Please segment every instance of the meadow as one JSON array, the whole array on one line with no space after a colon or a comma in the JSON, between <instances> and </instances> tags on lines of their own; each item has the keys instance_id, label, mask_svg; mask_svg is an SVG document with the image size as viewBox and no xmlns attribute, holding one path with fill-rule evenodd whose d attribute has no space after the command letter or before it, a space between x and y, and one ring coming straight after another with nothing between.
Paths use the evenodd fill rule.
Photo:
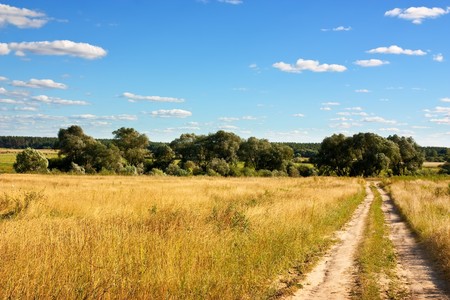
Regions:
<instances>
[{"instance_id":1,"label":"meadow","mask_svg":"<svg viewBox=\"0 0 450 300\"><path fill-rule=\"evenodd\" d=\"M0 148L0 174L5 173L15 173L13 166L13 165L16 160L16 155L20 152L24 150L22 149L6 149ZM47 159L57 157L57 150L45 149L38 150L45 155Z\"/></svg>"},{"instance_id":2,"label":"meadow","mask_svg":"<svg viewBox=\"0 0 450 300\"><path fill-rule=\"evenodd\" d=\"M319 256L332 242L331 234L345 223L365 195L361 179L316 177L296 179L288 178L207 178L90 176L1 174L0 182L0 298L45 298L196 299L257 299L275 297L282 287L287 288L293 284L292 274L300 275L308 271Z\"/></svg>"},{"instance_id":3,"label":"meadow","mask_svg":"<svg viewBox=\"0 0 450 300\"><path fill-rule=\"evenodd\" d=\"M401 179L391 179L390 190L393 199L408 222L417 235L419 239L429 251L432 257L437 263L444 273L448 280L450 280L450 180L446 177L432 179L423 178L425 179L411 179L407 180Z\"/></svg>"}]
</instances>

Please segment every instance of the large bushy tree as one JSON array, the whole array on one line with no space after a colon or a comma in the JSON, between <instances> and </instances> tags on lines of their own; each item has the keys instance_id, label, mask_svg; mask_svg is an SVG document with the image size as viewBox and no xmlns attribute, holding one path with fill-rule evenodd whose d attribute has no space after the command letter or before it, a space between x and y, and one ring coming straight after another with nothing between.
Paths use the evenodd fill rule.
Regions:
<instances>
[{"instance_id":1,"label":"large bushy tree","mask_svg":"<svg viewBox=\"0 0 450 300\"><path fill-rule=\"evenodd\" d=\"M28 148L21 152L16 155L16 161L13 166L15 171L18 173L37 172L42 173L47 172L48 161L44 154L36 150Z\"/></svg>"},{"instance_id":2,"label":"large bushy tree","mask_svg":"<svg viewBox=\"0 0 450 300\"><path fill-rule=\"evenodd\" d=\"M120 150L122 155L130 165L137 166L144 163L146 157L150 154L148 150L149 143L149 139L145 134L141 134L132 128L127 128L123 127L113 132L114 136L113 142Z\"/></svg>"}]
</instances>

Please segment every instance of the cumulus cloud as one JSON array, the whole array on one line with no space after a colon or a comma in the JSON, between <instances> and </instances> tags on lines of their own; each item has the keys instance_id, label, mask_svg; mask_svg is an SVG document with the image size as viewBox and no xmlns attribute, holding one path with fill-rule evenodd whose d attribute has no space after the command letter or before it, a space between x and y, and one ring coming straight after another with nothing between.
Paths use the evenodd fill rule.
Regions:
<instances>
[{"instance_id":1,"label":"cumulus cloud","mask_svg":"<svg viewBox=\"0 0 450 300\"><path fill-rule=\"evenodd\" d=\"M9 91L2 87L0 87L0 95L4 95L10 97L19 98L23 98L28 96L29 94L29 92L25 91Z\"/></svg>"},{"instance_id":2,"label":"cumulus cloud","mask_svg":"<svg viewBox=\"0 0 450 300\"><path fill-rule=\"evenodd\" d=\"M360 66L363 67L375 67L385 65L391 63L388 61L384 61L377 59L371 59L367 60L358 60L354 62L355 64Z\"/></svg>"},{"instance_id":3,"label":"cumulus cloud","mask_svg":"<svg viewBox=\"0 0 450 300\"><path fill-rule=\"evenodd\" d=\"M415 24L422 24L424 19L434 19L446 14L450 13L450 9L448 6L446 9L437 7L430 8L426 7L411 7L406 9L399 8L395 8L386 12L384 16L393 17L398 17L398 18L410 21Z\"/></svg>"},{"instance_id":4,"label":"cumulus cloud","mask_svg":"<svg viewBox=\"0 0 450 300\"><path fill-rule=\"evenodd\" d=\"M370 93L371 91L367 89L358 89L354 91L357 93Z\"/></svg>"},{"instance_id":5,"label":"cumulus cloud","mask_svg":"<svg viewBox=\"0 0 450 300\"><path fill-rule=\"evenodd\" d=\"M124 121L122 120L129 121L134 121L138 119L137 116L133 115L124 114L107 116L102 116L90 114L82 114L80 115L75 115L70 118L75 119L83 120L96 121L108 120L115 121Z\"/></svg>"},{"instance_id":6,"label":"cumulus cloud","mask_svg":"<svg viewBox=\"0 0 450 300\"><path fill-rule=\"evenodd\" d=\"M237 121L240 119L236 117L220 117L219 120L225 122L230 122Z\"/></svg>"},{"instance_id":7,"label":"cumulus cloud","mask_svg":"<svg viewBox=\"0 0 450 300\"><path fill-rule=\"evenodd\" d=\"M426 55L426 52L422 50L416 50L404 49L396 45L393 45L389 47L380 47L369 50L367 53L376 54L394 54L398 55L401 54L408 55L421 56Z\"/></svg>"},{"instance_id":8,"label":"cumulus cloud","mask_svg":"<svg viewBox=\"0 0 450 300\"><path fill-rule=\"evenodd\" d=\"M230 4L236 5L241 4L244 2L241 0L219 0L219 2Z\"/></svg>"},{"instance_id":9,"label":"cumulus cloud","mask_svg":"<svg viewBox=\"0 0 450 300\"><path fill-rule=\"evenodd\" d=\"M439 62L443 62L444 60L444 56L441 54L437 54L433 56L433 60Z\"/></svg>"},{"instance_id":10,"label":"cumulus cloud","mask_svg":"<svg viewBox=\"0 0 450 300\"><path fill-rule=\"evenodd\" d=\"M324 102L326 103L322 103L322 105L327 106L338 106L341 104L338 102Z\"/></svg>"},{"instance_id":11,"label":"cumulus cloud","mask_svg":"<svg viewBox=\"0 0 450 300\"><path fill-rule=\"evenodd\" d=\"M51 97L44 95L38 95L40 96L35 96L31 98L33 100L42 103L48 104L67 105L89 105L89 103L85 101L75 100L69 100L63 99L56 97Z\"/></svg>"},{"instance_id":12,"label":"cumulus cloud","mask_svg":"<svg viewBox=\"0 0 450 300\"><path fill-rule=\"evenodd\" d=\"M450 97L444 97L446 98L441 98L440 100L441 102L445 102L450 103Z\"/></svg>"},{"instance_id":13,"label":"cumulus cloud","mask_svg":"<svg viewBox=\"0 0 450 300\"><path fill-rule=\"evenodd\" d=\"M145 96L133 94L133 93L126 92L122 94L122 97L127 98L129 102L143 101L160 102L164 102L181 103L185 101L184 99L180 98L167 97L155 96Z\"/></svg>"},{"instance_id":14,"label":"cumulus cloud","mask_svg":"<svg viewBox=\"0 0 450 300\"><path fill-rule=\"evenodd\" d=\"M325 32L329 31L333 31L337 32L342 31L351 31L352 29L353 28L349 26L347 27L343 26L339 26L331 29L322 29L320 30Z\"/></svg>"},{"instance_id":15,"label":"cumulus cloud","mask_svg":"<svg viewBox=\"0 0 450 300\"><path fill-rule=\"evenodd\" d=\"M155 117L166 118L184 118L192 116L192 113L189 111L178 109L174 109L170 110L161 110L153 111L151 112L151 116Z\"/></svg>"},{"instance_id":16,"label":"cumulus cloud","mask_svg":"<svg viewBox=\"0 0 450 300\"><path fill-rule=\"evenodd\" d=\"M48 18L44 13L24 8L19 8L11 6L4 4L0 4L0 27L11 25L15 26L19 28L39 28L43 26L48 22Z\"/></svg>"},{"instance_id":17,"label":"cumulus cloud","mask_svg":"<svg viewBox=\"0 0 450 300\"><path fill-rule=\"evenodd\" d=\"M346 66L335 64L320 64L319 61L311 60L298 59L294 65L282 62L273 63L273 67L278 69L284 72L293 73L301 73L302 71L323 72L343 72L347 70Z\"/></svg>"},{"instance_id":18,"label":"cumulus cloud","mask_svg":"<svg viewBox=\"0 0 450 300\"><path fill-rule=\"evenodd\" d=\"M38 88L59 89L67 89L67 85L60 83L54 81L50 79L31 79L27 82L16 80L12 81L10 85L17 87Z\"/></svg>"},{"instance_id":19,"label":"cumulus cloud","mask_svg":"<svg viewBox=\"0 0 450 300\"><path fill-rule=\"evenodd\" d=\"M10 99L0 99L0 103L7 104L18 104L22 102L16 100Z\"/></svg>"},{"instance_id":20,"label":"cumulus cloud","mask_svg":"<svg viewBox=\"0 0 450 300\"><path fill-rule=\"evenodd\" d=\"M101 58L107 55L107 51L100 47L88 44L89 43L79 43L68 40L58 40L54 41L25 42L17 43L0 43L0 55L6 55L13 51L16 56L26 56L26 53L30 53L38 55L55 55L60 56L65 55L84 58L85 59L96 59Z\"/></svg>"},{"instance_id":21,"label":"cumulus cloud","mask_svg":"<svg viewBox=\"0 0 450 300\"><path fill-rule=\"evenodd\" d=\"M394 120L388 120L378 116L373 116L375 117L367 117L362 119L363 122L374 123L392 124L396 124L397 122Z\"/></svg>"},{"instance_id":22,"label":"cumulus cloud","mask_svg":"<svg viewBox=\"0 0 450 300\"><path fill-rule=\"evenodd\" d=\"M8 78L3 76L0 76L0 81L4 81L8 80Z\"/></svg>"}]
</instances>

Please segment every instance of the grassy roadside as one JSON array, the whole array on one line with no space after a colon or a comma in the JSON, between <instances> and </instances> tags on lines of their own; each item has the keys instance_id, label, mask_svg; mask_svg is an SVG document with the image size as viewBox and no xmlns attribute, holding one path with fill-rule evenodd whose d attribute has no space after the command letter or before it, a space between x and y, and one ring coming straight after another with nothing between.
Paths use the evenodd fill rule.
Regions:
<instances>
[{"instance_id":1,"label":"grassy roadside","mask_svg":"<svg viewBox=\"0 0 450 300\"><path fill-rule=\"evenodd\" d=\"M364 233L365 238L358 248L356 259L358 267L357 280L357 285L354 290L355 299L386 299L402 299L402 291L398 288L397 278L395 274L396 261L394 247L388 236L389 234L388 227L385 225L384 214L382 210L382 197L374 186L370 186L374 196L374 200L370 208L366 226Z\"/></svg>"},{"instance_id":2,"label":"grassy roadside","mask_svg":"<svg viewBox=\"0 0 450 300\"><path fill-rule=\"evenodd\" d=\"M450 224L450 180L446 177L435 177L437 178L409 179L391 179L389 183L389 189L393 200L399 208L401 213L407 221L411 228L417 235L432 257L449 281L450 279L450 232L449 228Z\"/></svg>"}]
</instances>

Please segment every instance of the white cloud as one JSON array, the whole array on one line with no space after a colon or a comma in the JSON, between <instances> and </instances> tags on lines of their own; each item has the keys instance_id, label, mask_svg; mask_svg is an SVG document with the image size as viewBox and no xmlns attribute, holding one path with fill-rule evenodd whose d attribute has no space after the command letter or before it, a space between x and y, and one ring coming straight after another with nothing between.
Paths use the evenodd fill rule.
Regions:
<instances>
[{"instance_id":1,"label":"white cloud","mask_svg":"<svg viewBox=\"0 0 450 300\"><path fill-rule=\"evenodd\" d=\"M219 129L224 130L235 130L239 129L239 127L231 125L222 125L218 127Z\"/></svg>"},{"instance_id":2,"label":"white cloud","mask_svg":"<svg viewBox=\"0 0 450 300\"><path fill-rule=\"evenodd\" d=\"M397 122L394 120L387 120L381 117L375 116L373 117L367 117L362 119L363 122L374 123L392 124L396 124Z\"/></svg>"},{"instance_id":3,"label":"white cloud","mask_svg":"<svg viewBox=\"0 0 450 300\"><path fill-rule=\"evenodd\" d=\"M426 55L426 52L422 50L416 50L404 49L396 45L393 45L389 47L380 47L367 51L367 53L376 54L392 54L401 55L399 54L410 55L421 56Z\"/></svg>"},{"instance_id":4,"label":"white cloud","mask_svg":"<svg viewBox=\"0 0 450 300\"><path fill-rule=\"evenodd\" d=\"M448 116L446 116L441 118L435 119L430 119L430 123L431 122L442 125L450 125L450 117Z\"/></svg>"},{"instance_id":5,"label":"white cloud","mask_svg":"<svg viewBox=\"0 0 450 300\"><path fill-rule=\"evenodd\" d=\"M192 112L184 110L178 109L173 109L171 110L162 110L152 111L151 114L153 117L170 118L172 117L177 118L184 118L192 116Z\"/></svg>"},{"instance_id":6,"label":"white cloud","mask_svg":"<svg viewBox=\"0 0 450 300\"><path fill-rule=\"evenodd\" d=\"M251 121L258 120L258 118L253 116L244 116L243 115L242 120L246 120Z\"/></svg>"},{"instance_id":7,"label":"white cloud","mask_svg":"<svg viewBox=\"0 0 450 300\"><path fill-rule=\"evenodd\" d=\"M13 25L19 28L39 28L45 25L49 21L45 14L40 12L24 8L19 8L3 4L0 4L0 28L9 24Z\"/></svg>"},{"instance_id":8,"label":"white cloud","mask_svg":"<svg viewBox=\"0 0 450 300\"><path fill-rule=\"evenodd\" d=\"M321 107L320 110L325 111L331 111L332 110L331 107L327 106L323 107Z\"/></svg>"},{"instance_id":9,"label":"white cloud","mask_svg":"<svg viewBox=\"0 0 450 300\"><path fill-rule=\"evenodd\" d=\"M338 106L341 104L338 102L326 102L321 104L324 106Z\"/></svg>"},{"instance_id":10,"label":"white cloud","mask_svg":"<svg viewBox=\"0 0 450 300\"><path fill-rule=\"evenodd\" d=\"M3 76L0 76L0 81L4 81L8 80L8 78Z\"/></svg>"},{"instance_id":11,"label":"white cloud","mask_svg":"<svg viewBox=\"0 0 450 300\"><path fill-rule=\"evenodd\" d=\"M444 60L444 56L442 54L438 54L433 56L433 60L439 62L443 62Z\"/></svg>"},{"instance_id":12,"label":"white cloud","mask_svg":"<svg viewBox=\"0 0 450 300\"><path fill-rule=\"evenodd\" d=\"M351 31L352 29L353 28L349 26L347 27L343 26L339 26L331 29L322 29L320 30L325 32L332 31L338 32L341 31Z\"/></svg>"},{"instance_id":13,"label":"white cloud","mask_svg":"<svg viewBox=\"0 0 450 300\"><path fill-rule=\"evenodd\" d=\"M241 4L244 2L241 0L219 0L219 2L220 2L236 5Z\"/></svg>"},{"instance_id":14,"label":"white cloud","mask_svg":"<svg viewBox=\"0 0 450 300\"><path fill-rule=\"evenodd\" d=\"M364 109L361 107L347 107L349 108L345 108L345 110L354 111L361 111Z\"/></svg>"},{"instance_id":15,"label":"white cloud","mask_svg":"<svg viewBox=\"0 0 450 300\"><path fill-rule=\"evenodd\" d=\"M26 91L9 91L2 87L0 87L0 95L4 95L10 97L19 98L23 98L28 96L30 94Z\"/></svg>"},{"instance_id":16,"label":"white cloud","mask_svg":"<svg viewBox=\"0 0 450 300\"><path fill-rule=\"evenodd\" d=\"M294 117L298 117L303 118L305 115L301 113L296 113L298 114L293 114Z\"/></svg>"},{"instance_id":17,"label":"white cloud","mask_svg":"<svg viewBox=\"0 0 450 300\"><path fill-rule=\"evenodd\" d=\"M331 29L334 31L348 31L352 30L352 27L348 26L349 27L342 26L338 26L338 27Z\"/></svg>"},{"instance_id":18,"label":"white cloud","mask_svg":"<svg viewBox=\"0 0 450 300\"><path fill-rule=\"evenodd\" d=\"M8 44L4 43L0 43L0 55L6 55L10 53L10 50Z\"/></svg>"},{"instance_id":19,"label":"white cloud","mask_svg":"<svg viewBox=\"0 0 450 300\"><path fill-rule=\"evenodd\" d=\"M348 129L354 127L360 127L361 125L361 124L354 122L340 122L342 123L331 124L330 127L333 128L344 129Z\"/></svg>"},{"instance_id":20,"label":"white cloud","mask_svg":"<svg viewBox=\"0 0 450 300\"><path fill-rule=\"evenodd\" d=\"M441 98L440 100L441 102L445 102L450 103L450 98L448 97L444 97L446 98Z\"/></svg>"},{"instance_id":21,"label":"white cloud","mask_svg":"<svg viewBox=\"0 0 450 300\"><path fill-rule=\"evenodd\" d=\"M61 89L67 89L67 87L65 84L56 82L50 79L29 79L31 80L27 82L16 80L12 81L11 84L13 86L18 87L39 88Z\"/></svg>"},{"instance_id":22,"label":"white cloud","mask_svg":"<svg viewBox=\"0 0 450 300\"><path fill-rule=\"evenodd\" d=\"M0 103L7 104L17 104L22 102L16 100L10 99L0 99Z\"/></svg>"},{"instance_id":23,"label":"white cloud","mask_svg":"<svg viewBox=\"0 0 450 300\"><path fill-rule=\"evenodd\" d=\"M368 60L358 60L354 62L357 65L364 67L375 67L385 65L391 63L388 61L384 61L377 59L370 59Z\"/></svg>"},{"instance_id":24,"label":"white cloud","mask_svg":"<svg viewBox=\"0 0 450 300\"><path fill-rule=\"evenodd\" d=\"M314 72L343 72L348 69L344 66L336 64L320 64L319 61L311 60L298 59L296 63L293 65L282 62L273 63L273 67L278 69L284 72L293 73L300 73L306 70Z\"/></svg>"},{"instance_id":25,"label":"white cloud","mask_svg":"<svg viewBox=\"0 0 450 300\"><path fill-rule=\"evenodd\" d=\"M370 93L371 91L367 89L358 89L354 91L357 93Z\"/></svg>"},{"instance_id":26,"label":"white cloud","mask_svg":"<svg viewBox=\"0 0 450 300\"><path fill-rule=\"evenodd\" d=\"M55 55L59 56L64 55L79 57L87 59L96 59L101 58L107 55L107 52L103 48L85 43L78 43L67 40L57 40L52 42L48 41L32 42L10 43L8 44L0 43L0 54L5 55L10 53L10 51L15 51L16 56L25 56L27 52L39 55Z\"/></svg>"},{"instance_id":27,"label":"white cloud","mask_svg":"<svg viewBox=\"0 0 450 300\"><path fill-rule=\"evenodd\" d=\"M51 97L44 95L38 95L40 96L36 96L32 97L32 100L47 104L67 105L89 105L89 103L85 101L75 100L67 100L56 97Z\"/></svg>"},{"instance_id":28,"label":"white cloud","mask_svg":"<svg viewBox=\"0 0 450 300\"><path fill-rule=\"evenodd\" d=\"M29 106L26 106L22 107L15 107L14 110L17 111L37 111L37 108L35 107Z\"/></svg>"},{"instance_id":29,"label":"white cloud","mask_svg":"<svg viewBox=\"0 0 450 300\"><path fill-rule=\"evenodd\" d=\"M126 98L131 102L140 101L163 102L180 103L181 103L185 101L184 99L180 98L169 97L153 96L143 96L134 94L132 93L126 92L121 95Z\"/></svg>"},{"instance_id":30,"label":"white cloud","mask_svg":"<svg viewBox=\"0 0 450 300\"><path fill-rule=\"evenodd\" d=\"M90 114L84 114L80 115L75 115L71 116L71 119L85 120L94 121L110 120L113 121L134 121L138 119L137 116L133 115L124 114L107 116L101 116Z\"/></svg>"},{"instance_id":31,"label":"white cloud","mask_svg":"<svg viewBox=\"0 0 450 300\"><path fill-rule=\"evenodd\" d=\"M450 9L448 6L446 9L435 7L431 8L425 7L411 7L406 9L397 8L390 10L385 13L385 16L396 17L410 21L415 24L421 24L424 19L434 19L446 14L450 13Z\"/></svg>"},{"instance_id":32,"label":"white cloud","mask_svg":"<svg viewBox=\"0 0 450 300\"><path fill-rule=\"evenodd\" d=\"M220 117L219 120L225 122L229 122L238 121L239 119L240 118L232 117Z\"/></svg>"}]
</instances>

